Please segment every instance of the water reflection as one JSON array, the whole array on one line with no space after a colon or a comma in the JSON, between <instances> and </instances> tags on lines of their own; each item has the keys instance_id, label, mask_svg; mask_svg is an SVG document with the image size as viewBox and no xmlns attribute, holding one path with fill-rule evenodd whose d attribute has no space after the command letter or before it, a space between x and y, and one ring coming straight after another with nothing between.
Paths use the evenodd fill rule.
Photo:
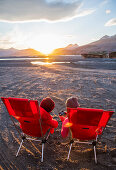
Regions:
<instances>
[{"instance_id":1,"label":"water reflection","mask_svg":"<svg viewBox=\"0 0 116 170\"><path fill-rule=\"evenodd\" d=\"M69 62L39 62L41 61L37 62L33 61L35 62L31 62L31 64L38 65L49 65L56 64L60 64L71 63Z\"/></svg>"},{"instance_id":2,"label":"water reflection","mask_svg":"<svg viewBox=\"0 0 116 170\"><path fill-rule=\"evenodd\" d=\"M31 64L38 65L51 65L53 63L45 62L31 62Z\"/></svg>"},{"instance_id":3,"label":"water reflection","mask_svg":"<svg viewBox=\"0 0 116 170\"><path fill-rule=\"evenodd\" d=\"M1 61L8 60L14 60L12 61L19 60L46 60L47 59L48 60L50 58L33 58L35 57L31 58L32 57L26 58L20 58L16 57L18 58L0 58Z\"/></svg>"}]
</instances>

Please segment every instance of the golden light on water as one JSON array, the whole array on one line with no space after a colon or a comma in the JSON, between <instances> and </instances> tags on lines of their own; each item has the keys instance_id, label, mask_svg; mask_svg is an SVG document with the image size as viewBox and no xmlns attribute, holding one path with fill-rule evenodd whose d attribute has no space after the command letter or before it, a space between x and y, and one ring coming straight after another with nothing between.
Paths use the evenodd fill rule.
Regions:
<instances>
[{"instance_id":1,"label":"golden light on water","mask_svg":"<svg viewBox=\"0 0 116 170\"><path fill-rule=\"evenodd\" d=\"M38 61L35 61L31 62L31 64L36 65L46 65L59 64L69 64L71 62L44 62Z\"/></svg>"},{"instance_id":2,"label":"golden light on water","mask_svg":"<svg viewBox=\"0 0 116 170\"><path fill-rule=\"evenodd\" d=\"M31 64L36 65L51 65L53 63L45 62L31 62Z\"/></svg>"}]
</instances>

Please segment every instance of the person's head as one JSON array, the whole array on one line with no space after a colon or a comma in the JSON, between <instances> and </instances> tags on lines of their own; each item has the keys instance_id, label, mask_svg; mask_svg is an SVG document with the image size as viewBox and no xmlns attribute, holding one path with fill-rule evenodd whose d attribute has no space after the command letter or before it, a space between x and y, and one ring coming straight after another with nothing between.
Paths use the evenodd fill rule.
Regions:
<instances>
[{"instance_id":1,"label":"person's head","mask_svg":"<svg viewBox=\"0 0 116 170\"><path fill-rule=\"evenodd\" d=\"M69 108L67 107L71 108L75 108L79 107L78 98L74 97L70 97L72 98L68 98L66 101L66 107Z\"/></svg>"},{"instance_id":2,"label":"person's head","mask_svg":"<svg viewBox=\"0 0 116 170\"><path fill-rule=\"evenodd\" d=\"M41 107L48 112L50 112L54 109L55 105L54 101L50 98L48 97L46 98L44 98L40 104L40 108Z\"/></svg>"}]
</instances>

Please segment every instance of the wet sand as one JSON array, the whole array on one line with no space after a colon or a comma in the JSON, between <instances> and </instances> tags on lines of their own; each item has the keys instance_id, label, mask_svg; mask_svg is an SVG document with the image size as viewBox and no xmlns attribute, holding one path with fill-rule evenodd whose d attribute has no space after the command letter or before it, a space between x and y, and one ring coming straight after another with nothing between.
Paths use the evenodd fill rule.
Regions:
<instances>
[{"instance_id":1,"label":"wet sand","mask_svg":"<svg viewBox=\"0 0 116 170\"><path fill-rule=\"evenodd\" d=\"M100 141L97 146L97 153L98 163L96 166L94 162L94 157L93 150L92 146L76 144L73 145L69 161L66 160L68 152L69 146L69 138L63 140L60 134L61 127L61 123L58 114L61 110L65 110L65 102L67 98L74 96L78 96L81 107L86 107L106 109L109 110L116 109L116 70L86 69L82 68L70 67L66 65L50 65L40 66L28 64L24 66L23 64L9 66L7 62L5 66L1 65L0 68L0 95L6 97L16 97L32 99L36 99L40 102L43 98L48 96L52 98L56 105L54 111L53 117L59 122L58 128L56 129L54 134L49 137L48 143L46 143L44 153L44 163L40 163L41 157L41 146L38 142L33 142L36 148L33 147L30 142L25 143L20 152L18 157L16 159L15 155L18 148L21 140L18 135L17 131L16 131L2 102L0 100L0 169L66 169L95 169L93 170L102 169L108 169L112 170L116 169L116 114L114 114L108 123L106 128ZM40 152L37 151L38 148Z\"/></svg>"}]
</instances>

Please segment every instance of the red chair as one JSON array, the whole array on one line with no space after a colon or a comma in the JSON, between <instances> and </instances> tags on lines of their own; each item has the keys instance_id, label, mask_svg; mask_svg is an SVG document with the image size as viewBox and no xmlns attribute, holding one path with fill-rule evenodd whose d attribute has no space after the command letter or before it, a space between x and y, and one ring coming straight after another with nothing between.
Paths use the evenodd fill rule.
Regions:
<instances>
[{"instance_id":1,"label":"red chair","mask_svg":"<svg viewBox=\"0 0 116 170\"><path fill-rule=\"evenodd\" d=\"M103 133L104 128L105 128L107 123L114 112L115 111L106 111L101 109L83 108L68 108L67 111L67 113L69 121L69 128L71 132L71 138L69 151L67 159L68 160L70 155L71 149L73 142L89 144L92 144L94 149L95 163L97 163L96 152L96 146L98 137Z\"/></svg>"},{"instance_id":2,"label":"red chair","mask_svg":"<svg viewBox=\"0 0 116 170\"><path fill-rule=\"evenodd\" d=\"M41 142L42 144L42 155L41 162L43 162L43 155L44 145L46 142L50 134L50 132L53 133L53 128L57 128L58 124L58 122L52 119L52 116L42 108L40 106L39 108L38 101L36 100L32 100L17 98L13 98L7 97L9 98L2 97L1 98L7 109L15 127L19 134L22 139L18 151L17 150L16 156L18 156L20 150L23 143L26 139L28 140L32 140ZM13 117L19 121L21 130L22 130L23 134L20 132L16 125L14 119L13 121ZM41 115L42 114L47 115L46 118L48 118L44 121L42 120ZM28 135L32 137L42 137L42 139L40 140L35 139L37 138L30 138L26 136ZM46 134L48 130L50 130L46 138L45 137L44 135Z\"/></svg>"}]
</instances>

